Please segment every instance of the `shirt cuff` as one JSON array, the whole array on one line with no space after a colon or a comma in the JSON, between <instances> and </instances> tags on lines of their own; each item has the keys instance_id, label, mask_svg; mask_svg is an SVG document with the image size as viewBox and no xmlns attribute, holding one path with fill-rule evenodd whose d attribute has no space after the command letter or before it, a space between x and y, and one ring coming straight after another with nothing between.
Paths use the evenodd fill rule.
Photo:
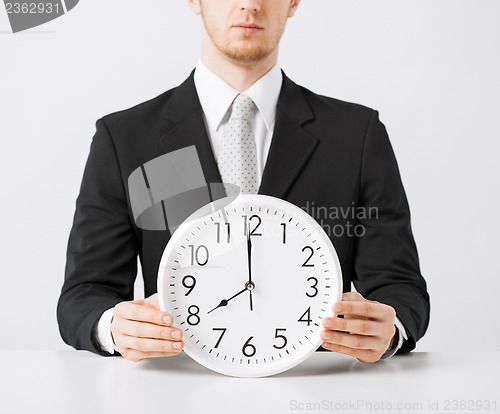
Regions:
<instances>
[{"instance_id":1,"label":"shirt cuff","mask_svg":"<svg viewBox=\"0 0 500 414\"><path fill-rule=\"evenodd\" d=\"M398 335L397 342L398 340L396 347L392 347L388 350L386 352L381 358L382 359L387 359L391 357L402 347L404 340L408 339L406 331L403 325L397 316L396 316L394 324L398 331Z\"/></svg>"},{"instance_id":2,"label":"shirt cuff","mask_svg":"<svg viewBox=\"0 0 500 414\"><path fill-rule=\"evenodd\" d=\"M101 350L109 353L114 354L115 349L110 327L113 314L113 307L104 312L101 316L97 325L93 332L93 338L96 343L100 348Z\"/></svg>"}]
</instances>

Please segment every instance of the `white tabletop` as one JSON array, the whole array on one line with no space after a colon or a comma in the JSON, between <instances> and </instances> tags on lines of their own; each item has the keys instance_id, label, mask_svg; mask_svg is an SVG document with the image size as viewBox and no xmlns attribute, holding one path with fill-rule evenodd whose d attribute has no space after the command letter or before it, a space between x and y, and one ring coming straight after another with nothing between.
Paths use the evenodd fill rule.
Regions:
<instances>
[{"instance_id":1,"label":"white tabletop","mask_svg":"<svg viewBox=\"0 0 500 414\"><path fill-rule=\"evenodd\" d=\"M211 372L184 355L133 363L120 358L106 358L82 351L18 351L2 350L0 354L0 413L92 414L97 413L234 413L271 414L292 413L388 413L437 413L476 412L491 413L500 412L500 353L414 353L371 364L364 364L346 356L330 353L316 353L302 364L287 372L268 378L248 379L227 377Z\"/></svg>"}]
</instances>

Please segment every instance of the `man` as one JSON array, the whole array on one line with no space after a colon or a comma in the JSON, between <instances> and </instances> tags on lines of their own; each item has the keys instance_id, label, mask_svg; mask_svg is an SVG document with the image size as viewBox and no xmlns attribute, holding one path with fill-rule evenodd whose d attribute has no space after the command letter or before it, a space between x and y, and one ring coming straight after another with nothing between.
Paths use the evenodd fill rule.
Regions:
<instances>
[{"instance_id":1,"label":"man","mask_svg":"<svg viewBox=\"0 0 500 414\"><path fill-rule=\"evenodd\" d=\"M161 256L171 233L142 230L134 223L126 181L132 172L148 161L175 150L195 144L207 183L227 181L224 160L231 113L242 100L253 113L250 145L259 193L281 197L299 206L377 208L377 217L362 215L353 218L364 229L362 235L330 235L341 261L345 292L342 301L333 306L335 317L323 319L322 346L326 350L348 354L364 362L373 362L401 351L411 351L428 326L429 302L425 281L420 274L416 249L411 231L408 205L394 156L385 130L375 110L316 95L293 83L277 66L278 46L288 18L295 14L300 0L187 0L191 10L202 17L203 27L201 60L193 74L181 85L148 102L99 120L83 179L68 247L66 276L58 306L58 317L62 338L74 347L106 355L116 352L133 361L154 357L179 355L183 347L182 332L173 326L172 316L160 311L156 294L156 277ZM141 260L146 300L132 300L138 254ZM325 218L325 229L350 225L348 217L329 217ZM349 292L352 280L358 292Z\"/></svg>"}]
</instances>

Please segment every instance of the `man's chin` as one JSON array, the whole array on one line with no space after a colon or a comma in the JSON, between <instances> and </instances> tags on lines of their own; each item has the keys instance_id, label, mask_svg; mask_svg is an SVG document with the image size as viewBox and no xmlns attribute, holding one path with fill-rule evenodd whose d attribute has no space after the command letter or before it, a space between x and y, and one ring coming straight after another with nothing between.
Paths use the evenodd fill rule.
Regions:
<instances>
[{"instance_id":1,"label":"man's chin","mask_svg":"<svg viewBox=\"0 0 500 414\"><path fill-rule=\"evenodd\" d=\"M272 52L269 48L265 48L261 46L244 46L240 47L235 47L224 50L223 53L229 58L234 61L244 63L253 63L258 62L268 57Z\"/></svg>"}]
</instances>

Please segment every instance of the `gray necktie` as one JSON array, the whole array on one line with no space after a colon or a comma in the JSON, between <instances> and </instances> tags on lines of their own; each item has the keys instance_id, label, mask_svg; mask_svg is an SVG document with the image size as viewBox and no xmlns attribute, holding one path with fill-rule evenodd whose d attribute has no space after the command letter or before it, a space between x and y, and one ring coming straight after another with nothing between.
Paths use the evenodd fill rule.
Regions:
<instances>
[{"instance_id":1,"label":"gray necktie","mask_svg":"<svg viewBox=\"0 0 500 414\"><path fill-rule=\"evenodd\" d=\"M218 157L218 163L219 169L223 183L230 183L239 187L241 193L246 193L255 194L258 190L256 148L251 126L251 118L253 113L254 103L251 98L246 95L239 94L233 102L231 115L224 131ZM235 190L226 186L227 195L238 195Z\"/></svg>"}]
</instances>

